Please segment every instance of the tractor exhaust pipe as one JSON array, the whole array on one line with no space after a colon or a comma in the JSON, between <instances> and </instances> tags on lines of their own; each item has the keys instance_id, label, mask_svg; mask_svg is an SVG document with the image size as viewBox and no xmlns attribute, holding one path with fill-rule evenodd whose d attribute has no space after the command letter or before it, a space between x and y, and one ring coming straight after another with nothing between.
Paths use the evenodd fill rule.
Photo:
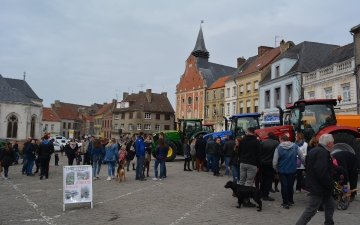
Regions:
<instances>
[{"instance_id":1,"label":"tractor exhaust pipe","mask_svg":"<svg viewBox=\"0 0 360 225\"><path fill-rule=\"evenodd\" d=\"M228 119L226 117L222 117L225 119L225 130L228 130Z\"/></svg>"}]
</instances>

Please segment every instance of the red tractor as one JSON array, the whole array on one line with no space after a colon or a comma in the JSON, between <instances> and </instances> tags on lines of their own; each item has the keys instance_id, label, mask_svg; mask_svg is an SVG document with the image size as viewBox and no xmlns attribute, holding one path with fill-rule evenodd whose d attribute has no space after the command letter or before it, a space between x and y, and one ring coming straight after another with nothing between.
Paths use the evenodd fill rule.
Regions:
<instances>
[{"instance_id":1,"label":"red tractor","mask_svg":"<svg viewBox=\"0 0 360 225\"><path fill-rule=\"evenodd\" d=\"M286 108L284 121L282 118L284 113L281 109L280 112L280 126L276 126L259 129L254 132L262 139L266 139L268 132L273 132L277 136L285 134L289 137L291 141L295 141L295 132L303 132L306 141L309 142L311 138L315 136L319 138L323 134L333 134L334 139L336 144L333 148L332 152L342 150L349 151L356 154L360 159L360 142L356 139L360 139L360 134L356 128L348 126L337 125L337 122L334 108L337 104L337 99L313 99L309 100L299 100L292 104L288 104Z\"/></svg>"}]
</instances>

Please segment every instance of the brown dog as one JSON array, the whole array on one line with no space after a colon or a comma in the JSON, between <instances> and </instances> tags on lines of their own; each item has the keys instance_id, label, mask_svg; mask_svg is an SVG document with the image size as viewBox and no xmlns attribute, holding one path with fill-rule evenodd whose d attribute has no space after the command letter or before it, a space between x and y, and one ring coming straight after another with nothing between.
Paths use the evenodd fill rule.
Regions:
<instances>
[{"instance_id":1,"label":"brown dog","mask_svg":"<svg viewBox=\"0 0 360 225\"><path fill-rule=\"evenodd\" d=\"M119 177L119 183L122 182L122 178L124 178L124 182L126 182L126 176L124 167L126 166L126 162L127 161L124 160L120 161L117 171L117 175L116 180L116 182Z\"/></svg>"}]
</instances>

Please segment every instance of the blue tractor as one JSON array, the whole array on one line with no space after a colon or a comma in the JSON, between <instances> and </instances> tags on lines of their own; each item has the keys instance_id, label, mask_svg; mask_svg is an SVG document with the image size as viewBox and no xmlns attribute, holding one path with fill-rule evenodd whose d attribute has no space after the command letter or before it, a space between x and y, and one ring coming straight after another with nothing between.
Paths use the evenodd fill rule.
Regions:
<instances>
[{"instance_id":1,"label":"blue tractor","mask_svg":"<svg viewBox=\"0 0 360 225\"><path fill-rule=\"evenodd\" d=\"M234 139L236 137L245 135L246 131L248 127L255 127L253 128L258 129L260 128L259 117L262 115L258 113L247 113L243 114L235 114L229 117L229 119L225 118L224 116L225 122L225 131L220 131L204 135L204 139L211 135L214 139L218 136L219 136L223 139L225 135L226 134ZM230 121L230 130L227 130L228 121Z\"/></svg>"}]
</instances>

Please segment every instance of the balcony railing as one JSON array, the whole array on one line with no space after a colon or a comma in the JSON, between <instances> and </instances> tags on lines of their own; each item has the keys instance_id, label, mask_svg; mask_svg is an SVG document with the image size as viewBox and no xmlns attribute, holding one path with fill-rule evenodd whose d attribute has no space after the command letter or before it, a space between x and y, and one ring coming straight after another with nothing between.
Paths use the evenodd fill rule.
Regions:
<instances>
[{"instance_id":1,"label":"balcony railing","mask_svg":"<svg viewBox=\"0 0 360 225\"><path fill-rule=\"evenodd\" d=\"M337 76L344 73L351 72L353 71L354 67L354 62L352 57L351 59L338 63L336 63L330 66L323 68L318 69L315 71L305 74L304 75L303 79L303 83L306 84L317 81L324 80Z\"/></svg>"}]
</instances>

